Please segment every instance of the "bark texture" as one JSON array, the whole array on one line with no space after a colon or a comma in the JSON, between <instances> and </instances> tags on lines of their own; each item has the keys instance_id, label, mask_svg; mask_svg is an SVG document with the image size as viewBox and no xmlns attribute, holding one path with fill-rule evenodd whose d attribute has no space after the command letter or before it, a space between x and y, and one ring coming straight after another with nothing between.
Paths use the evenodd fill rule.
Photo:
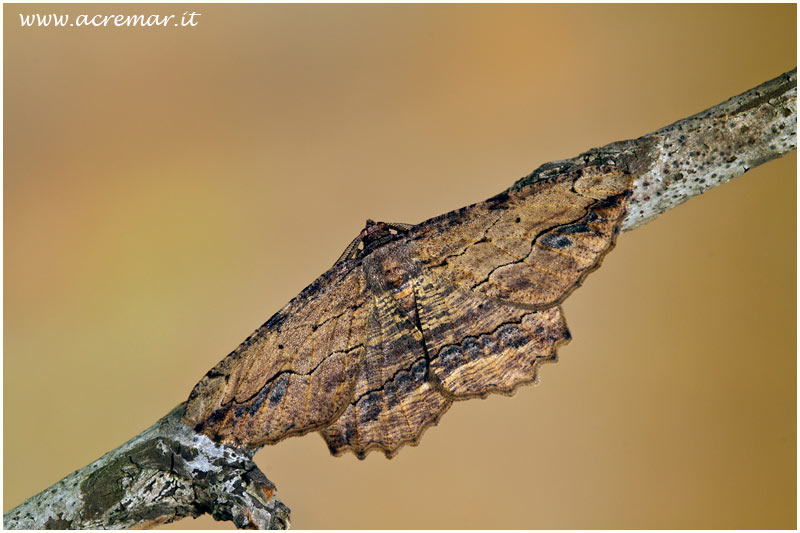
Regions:
<instances>
[{"instance_id":1,"label":"bark texture","mask_svg":"<svg viewBox=\"0 0 800 533\"><path fill-rule=\"evenodd\" d=\"M240 528L282 529L288 527L289 510L274 496L275 488L252 461L252 453L216 443L179 422L185 409L183 403L143 433L4 514L5 529L85 529L146 527L208 512L219 520L231 520ZM623 231L633 229L694 196L725 183L759 165L796 149L796 103L797 81L795 69L718 105L634 140L621 141L590 150L571 159L547 163L514 184L512 190L545 177L599 165L614 165L636 176L629 212L622 224Z\"/></svg>"},{"instance_id":2,"label":"bark texture","mask_svg":"<svg viewBox=\"0 0 800 533\"><path fill-rule=\"evenodd\" d=\"M51 487L27 500L4 516L4 527L8 529L106 529L145 528L187 517L210 513L216 520L232 520L237 527L251 529L288 529L289 509L274 497L275 487L256 466L250 455L240 450L216 444L205 436L196 433L180 422L185 406L181 404L148 429L103 457L66 477Z\"/></svg>"}]
</instances>

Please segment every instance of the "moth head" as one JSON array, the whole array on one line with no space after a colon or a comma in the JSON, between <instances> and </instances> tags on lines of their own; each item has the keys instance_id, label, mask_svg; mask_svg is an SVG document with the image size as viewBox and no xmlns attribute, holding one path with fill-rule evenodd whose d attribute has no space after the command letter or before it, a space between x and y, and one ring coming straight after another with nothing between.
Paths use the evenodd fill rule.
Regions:
<instances>
[{"instance_id":1,"label":"moth head","mask_svg":"<svg viewBox=\"0 0 800 533\"><path fill-rule=\"evenodd\" d=\"M383 245L391 241L396 239L401 232L405 232L405 228L401 227L401 225L378 222L368 219L364 228L360 233L359 238L361 242L358 248L359 252L358 255L363 257Z\"/></svg>"}]
</instances>

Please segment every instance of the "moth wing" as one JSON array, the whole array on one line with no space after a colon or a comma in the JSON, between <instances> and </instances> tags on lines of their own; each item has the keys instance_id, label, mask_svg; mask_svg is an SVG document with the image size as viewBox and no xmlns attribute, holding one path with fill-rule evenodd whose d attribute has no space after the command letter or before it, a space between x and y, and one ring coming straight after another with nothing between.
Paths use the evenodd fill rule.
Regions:
<instances>
[{"instance_id":1,"label":"moth wing","mask_svg":"<svg viewBox=\"0 0 800 533\"><path fill-rule=\"evenodd\" d=\"M343 264L324 274L302 292L204 376L191 392L183 419L185 423L219 442L249 448L276 442L288 436L307 433L328 424L342 413L352 396L360 366L364 356L369 303L365 290L364 273L362 267Z\"/></svg>"},{"instance_id":2,"label":"moth wing","mask_svg":"<svg viewBox=\"0 0 800 533\"><path fill-rule=\"evenodd\" d=\"M484 297L432 276L422 276L417 295L418 313L430 362L431 372L448 396L457 399L484 397L490 393L512 394L518 386L536 381L538 368L542 363L556 360L556 349L571 339L560 306L555 306L542 310L535 310Z\"/></svg>"},{"instance_id":3,"label":"moth wing","mask_svg":"<svg viewBox=\"0 0 800 533\"><path fill-rule=\"evenodd\" d=\"M538 309L544 309L559 303L599 264L605 254L611 249L626 211L633 177L613 167L586 167L580 171L549 178L500 195L492 199L428 220L415 227L408 236L413 240L415 257L434 275L481 295Z\"/></svg>"},{"instance_id":4,"label":"moth wing","mask_svg":"<svg viewBox=\"0 0 800 533\"><path fill-rule=\"evenodd\" d=\"M416 444L427 427L436 423L452 402L429 380L429 366L421 334L407 315L401 311L390 294L374 295L373 313L370 317L364 363L360 369L354 396L340 418L320 432L334 456L349 450L362 459L371 449L380 449L390 458L405 444Z\"/></svg>"}]
</instances>

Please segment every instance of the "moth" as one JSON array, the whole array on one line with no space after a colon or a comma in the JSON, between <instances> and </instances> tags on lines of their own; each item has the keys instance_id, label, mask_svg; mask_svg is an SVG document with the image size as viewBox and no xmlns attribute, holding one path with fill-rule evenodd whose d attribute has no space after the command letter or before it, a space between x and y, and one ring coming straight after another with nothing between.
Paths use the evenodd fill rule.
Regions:
<instances>
[{"instance_id":1,"label":"moth","mask_svg":"<svg viewBox=\"0 0 800 533\"><path fill-rule=\"evenodd\" d=\"M220 443L253 450L291 436L319 431L334 456L349 450L361 458L375 448L392 458L404 444L417 445L425 428L435 424L453 402L497 393L511 395L518 386L535 382L540 364L556 360L556 349L571 339L560 304L612 250L630 200L633 176L613 166L594 166L534 181L488 199L414 225L369 222L333 266L281 309L201 379L189 396L182 422Z\"/></svg>"}]
</instances>

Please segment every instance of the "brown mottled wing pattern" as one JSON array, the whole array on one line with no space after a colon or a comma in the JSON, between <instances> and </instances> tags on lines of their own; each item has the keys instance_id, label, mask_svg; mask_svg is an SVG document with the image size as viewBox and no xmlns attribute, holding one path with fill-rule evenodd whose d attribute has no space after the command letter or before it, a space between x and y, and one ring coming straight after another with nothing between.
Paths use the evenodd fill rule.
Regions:
<instances>
[{"instance_id":1,"label":"brown mottled wing pattern","mask_svg":"<svg viewBox=\"0 0 800 533\"><path fill-rule=\"evenodd\" d=\"M329 424L341 415L352 396L364 354L370 303L362 267L347 269L340 265L313 283L204 376L191 393L183 421L197 430L220 442L250 448L276 442L288 436L303 434Z\"/></svg>"},{"instance_id":2,"label":"brown mottled wing pattern","mask_svg":"<svg viewBox=\"0 0 800 533\"><path fill-rule=\"evenodd\" d=\"M419 287L419 315L429 354L432 374L441 385L447 396L456 399L484 397L490 393L512 394L519 385L534 382L539 364L555 360L557 346L569 341L570 335L559 306L537 311L471 294L453 285L439 283L432 277L425 277Z\"/></svg>"},{"instance_id":3,"label":"brown mottled wing pattern","mask_svg":"<svg viewBox=\"0 0 800 533\"><path fill-rule=\"evenodd\" d=\"M627 206L632 176L610 167L588 167L581 172L563 175L503 194L482 203L432 219L414 227L409 236L416 244L416 256L431 272L454 282L460 287L491 297L535 308L547 308L562 301L599 262L612 245Z\"/></svg>"},{"instance_id":4,"label":"brown mottled wing pattern","mask_svg":"<svg viewBox=\"0 0 800 533\"><path fill-rule=\"evenodd\" d=\"M349 449L362 459L370 449L380 449L389 457L393 456L403 444L417 443L424 429L436 422L451 402L430 378L429 358L416 313L415 287L418 276L404 242L396 242L377 250L363 260L373 304L364 363L361 369L354 397L342 416L334 423L320 432L336 456Z\"/></svg>"},{"instance_id":5,"label":"brown mottled wing pattern","mask_svg":"<svg viewBox=\"0 0 800 533\"><path fill-rule=\"evenodd\" d=\"M436 423L452 401L496 393L512 393L518 385L534 382L539 364L556 359L556 348L570 338L559 304L596 267L613 245L629 200L633 177L612 167L588 167L579 172L552 177L413 226L368 223L360 237L336 265L291 302L200 381L190 396L184 421L218 441L251 448L318 429L334 454L349 450L363 458L370 449L379 449L391 457L403 444L416 444L425 428Z\"/></svg>"},{"instance_id":6,"label":"brown mottled wing pattern","mask_svg":"<svg viewBox=\"0 0 800 533\"><path fill-rule=\"evenodd\" d=\"M463 223L462 218L451 213L422 224L414 229L421 235L431 235L430 239L418 239L413 246L421 264L417 299L421 324L430 356L432 373L448 395L456 399L484 396L491 392L510 394L520 385L534 381L539 364L555 359L557 346L569 341L570 337L559 303L596 267L613 245L626 211L633 177L607 167L589 167L582 172L535 184L472 207L484 221L484 231L476 232L474 223ZM443 224L458 236L460 227L467 226L457 246L443 242L435 228Z\"/></svg>"}]
</instances>

